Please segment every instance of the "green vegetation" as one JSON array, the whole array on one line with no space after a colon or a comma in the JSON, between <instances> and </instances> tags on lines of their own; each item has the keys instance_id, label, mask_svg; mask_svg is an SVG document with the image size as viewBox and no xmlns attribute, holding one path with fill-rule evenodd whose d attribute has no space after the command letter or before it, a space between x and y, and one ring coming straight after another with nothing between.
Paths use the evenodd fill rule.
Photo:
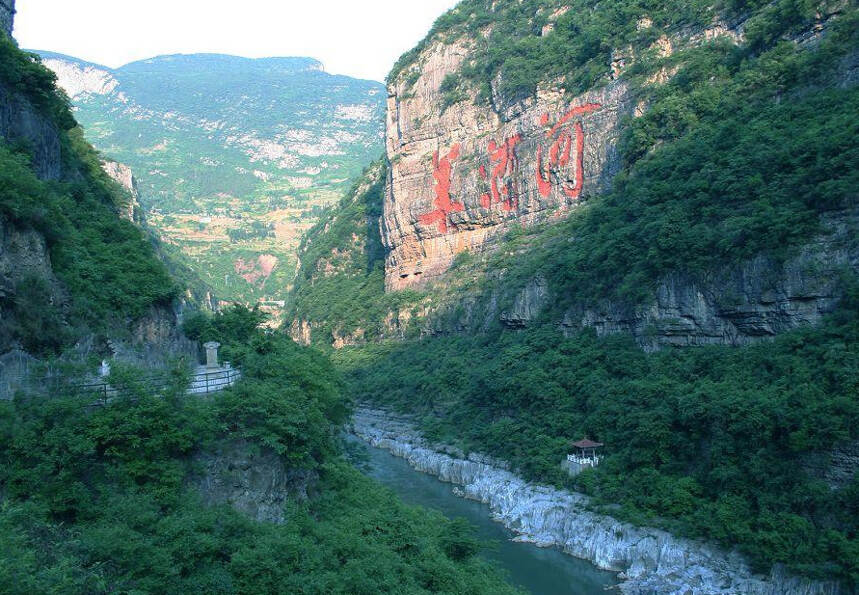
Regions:
<instances>
[{"instance_id":1,"label":"green vegetation","mask_svg":"<svg viewBox=\"0 0 859 595\"><path fill-rule=\"evenodd\" d=\"M20 50L15 42L4 33L0 33L0 80L12 90L21 94L29 100L35 108L48 116L59 129L66 130L74 127L76 123L69 109L68 98L57 92L55 85L56 77L52 72L40 66L38 56Z\"/></svg>"},{"instance_id":2,"label":"green vegetation","mask_svg":"<svg viewBox=\"0 0 859 595\"><path fill-rule=\"evenodd\" d=\"M468 96L462 85L462 77L455 73L448 73L440 86L440 91L442 94L442 111L446 110L450 106L465 100Z\"/></svg>"},{"instance_id":3,"label":"green vegetation","mask_svg":"<svg viewBox=\"0 0 859 595\"><path fill-rule=\"evenodd\" d=\"M313 324L312 341L321 346L329 346L335 333L344 337L361 327L367 338L379 337L383 331L384 319L390 312L416 305L423 296L415 291L384 293L384 252L379 231L386 176L386 165L380 161L369 166L340 204L311 229L304 237L300 250L300 266L286 311L286 321L301 320Z\"/></svg>"},{"instance_id":4,"label":"green vegetation","mask_svg":"<svg viewBox=\"0 0 859 595\"><path fill-rule=\"evenodd\" d=\"M827 464L827 452L842 441L859 437L859 292L854 291L841 310L820 329L791 332L770 343L744 348L710 347L646 354L625 336L599 340L589 332L565 340L551 324L519 333L507 331L340 350L336 359L347 372L348 385L354 397L420 416L427 436L508 459L525 478L580 489L597 497L599 502L621 504L608 513L634 522L660 525L678 533L738 546L758 570L780 561L796 571L820 578L837 577L859 585L859 477L835 492L806 470L805 464ZM580 476L574 485L560 467L571 441L586 436L606 443L604 464Z\"/></svg>"},{"instance_id":5,"label":"green vegetation","mask_svg":"<svg viewBox=\"0 0 859 595\"><path fill-rule=\"evenodd\" d=\"M654 41L666 34L671 35L682 27L705 27L712 24L715 17L730 22L744 16L751 16L745 28L749 51L756 52L812 24L820 7L835 6L834 2L807 0L780 0L776 2L729 0L715 4L701 0L686 1L676 0L613 0L608 2L591 0L528 0L500 3L489 0L465 0L438 19L425 39L399 59L388 76L390 82L412 67L420 53L434 40L449 42L465 35L477 45L460 73L479 90L478 101L489 100L489 84L500 74L498 91L506 100L517 100L532 95L540 82L561 79L569 92L579 92L608 81L615 52L623 47L627 55L646 57ZM552 24L551 31L543 35L543 27Z\"/></svg>"},{"instance_id":6,"label":"green vegetation","mask_svg":"<svg viewBox=\"0 0 859 595\"><path fill-rule=\"evenodd\" d=\"M42 181L33 172L28 147L0 144L0 215L18 230L34 229L46 238L53 271L64 286L61 293L47 276L38 275L20 284L16 292L3 298L3 307L11 310L13 316L4 318L3 339L19 341L30 353L41 354L55 353L72 341L89 332L124 333L129 323L143 316L152 305L167 305L179 292L142 232L132 224L118 218L117 209L126 198L100 168L98 155L83 139L82 131L75 124L64 97L53 88L54 75L38 64L36 56L19 51L4 35L0 43L0 83L24 95L41 114L57 123L61 144L64 177L62 181ZM61 303L67 296L69 308L65 314Z\"/></svg>"},{"instance_id":7,"label":"green vegetation","mask_svg":"<svg viewBox=\"0 0 859 595\"><path fill-rule=\"evenodd\" d=\"M848 297L822 327L787 333L770 343L740 348L706 347L645 354L627 337L599 339L587 332L564 339L555 325L567 307L615 299L631 307L651 300L658 280L671 272L698 277L762 254L781 262L821 231L821 217L856 207L859 164L859 92L845 67L859 47L859 13L854 2L833 11L832 3L795 0L728 2L712 10L705 2L573 2L545 37L539 34L561 2L539 0L503 3L466 0L439 20L428 37L395 66L390 78L411 77L418 53L434 38L449 42L464 34L478 44L472 60L444 80L443 103L469 83L488 97L488 83L501 73L500 93L510 102L532 94L539 82L562 78L572 94L607 82L613 53L622 48L629 58L624 76L645 113L621 123L623 171L613 180L613 190L592 198L563 222L508 233L492 255L459 255L443 285L428 289L425 300L446 303L429 322L429 328L461 328L463 299L476 311L493 299L502 311L522 287L539 274L549 282L552 300L535 326L519 333L494 327L486 333L343 349L335 356L355 397L419 416L426 435L510 460L524 477L587 491L612 515L739 548L759 571L781 562L797 573L859 585L859 479L832 491L812 469L827 466L833 446L859 438L859 303L855 275L847 274L842 282ZM720 39L688 45L674 44L674 54L662 57L651 44L663 34L677 34L679 27L708 25L718 16L748 15L743 44ZM559 467L571 441L586 435L608 444L605 463L571 481ZM834 16L819 39L798 45L789 36L811 32L817 13ZM491 25L489 37L476 34ZM336 311L326 322L338 324ZM652 25L637 26L645 16Z\"/></svg>"},{"instance_id":8,"label":"green vegetation","mask_svg":"<svg viewBox=\"0 0 859 595\"><path fill-rule=\"evenodd\" d=\"M392 494L365 478L339 458L338 429L348 411L340 392L341 383L325 358L278 335L265 334L256 327L261 319L256 312L236 309L210 320L195 317L187 330L221 339L230 358L243 366L244 378L235 388L210 399L184 396L186 375L179 373L164 397L153 397L140 388L136 399L120 398L103 407L90 407L92 397L43 399L22 397L0 404L0 486L5 497L0 512L0 582L9 592L152 593L200 592L215 593L430 593L499 593L512 592L477 555L472 533L434 513L401 504ZM258 449L274 449L291 469L309 469L317 479L310 500L289 499L284 525L254 522L225 506L205 507L185 479L194 466L193 455L217 440L244 439ZM111 381L135 387L135 371L116 369Z\"/></svg>"},{"instance_id":9,"label":"green vegetation","mask_svg":"<svg viewBox=\"0 0 859 595\"><path fill-rule=\"evenodd\" d=\"M69 140L67 147L72 153L70 161L80 167L81 179L70 184L39 181L29 166L29 158L0 145L0 212L15 226L22 229L30 227L42 233L47 238L53 271L68 290L71 306L68 317L71 329L62 325L58 305L53 303L44 278L25 289L25 293L14 297L17 327L11 330L12 336L33 353L56 352L69 340L86 329L95 332L120 329L141 316L154 304L169 304L179 291L155 256L151 244L133 224L118 219L112 187L95 169L87 169L77 151L84 146ZM68 140L80 132L75 128L69 133ZM31 321L52 319L47 325Z\"/></svg>"}]
</instances>

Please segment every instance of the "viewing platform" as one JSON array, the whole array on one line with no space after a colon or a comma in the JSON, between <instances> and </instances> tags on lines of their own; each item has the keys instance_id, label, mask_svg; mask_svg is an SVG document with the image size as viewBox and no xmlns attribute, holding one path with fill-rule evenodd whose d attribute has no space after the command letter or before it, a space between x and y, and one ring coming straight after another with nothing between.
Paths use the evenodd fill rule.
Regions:
<instances>
[{"instance_id":1,"label":"viewing platform","mask_svg":"<svg viewBox=\"0 0 859 595\"><path fill-rule=\"evenodd\" d=\"M596 454L598 449L602 447L603 443L597 442L584 438L584 439L571 443L571 446L578 450L578 453L572 453L567 455L566 459L560 465L573 477L590 468L594 468L600 464L601 457Z\"/></svg>"}]
</instances>

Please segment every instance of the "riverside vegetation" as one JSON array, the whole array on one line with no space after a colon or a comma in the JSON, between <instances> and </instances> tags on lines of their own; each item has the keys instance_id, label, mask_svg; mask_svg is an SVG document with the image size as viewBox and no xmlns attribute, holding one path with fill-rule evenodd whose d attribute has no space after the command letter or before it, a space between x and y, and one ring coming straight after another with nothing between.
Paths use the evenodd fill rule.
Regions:
<instances>
[{"instance_id":1,"label":"riverside vegetation","mask_svg":"<svg viewBox=\"0 0 859 595\"><path fill-rule=\"evenodd\" d=\"M629 44L641 51L625 75L648 107L642 116L624 123L620 147L624 166L611 191L594 198L561 222L527 229L515 227L487 254L460 254L444 280L416 294L387 293L370 269L329 270L324 251L302 255L309 281L297 283L292 316L320 325L310 338L321 346L358 328L380 331L364 339L390 336L382 318L374 318L377 305L388 315L398 294L414 307L405 342L348 347L334 355L355 397L417 415L427 436L507 459L527 479L578 489L595 496L610 515L739 548L758 571L782 562L795 572L818 578L838 578L853 589L859 582L859 482L830 487L813 471L814 461L825 467L832 446L858 437L859 311L855 274L844 269L842 303L820 328L792 331L768 343L744 347L705 347L646 354L628 337L598 338L588 330L565 338L555 326L569 306L613 298L631 306L648 303L661 277L678 272L694 279L761 254L783 262L819 233L821 217L856 208L859 94L846 66L859 49L859 13L854 2L843 3L825 35L806 44L790 40L831 8L827 3L782 0L725 4L722 15L747 17L744 43L706 42L661 57L644 51L664 31L711 22L715 13L701 3L581 2L557 20L552 35L538 34L557 2L520 2L491 8L487 1L464 2L440 19L423 44L402 58L389 77L408 76L423 45L467 33L477 41L473 59L443 86L448 91L482 89L475 101L486 101L489 82L496 81L506 102L531 94L539 82L562 75L573 92L606 82L611 49ZM499 312L510 306L519 290L537 276L545 278L552 298L528 330L511 332L496 321L480 335L455 335L467 299L473 312L497 298ZM571 441L585 434L610 445L603 465L570 481L559 467ZM351 297L325 290L339 283L361 285L362 305L345 316L326 316L315 309L314 291L338 305ZM318 227L316 245L350 246L349 239L332 237L364 218L343 210ZM665 67L672 75L661 85L648 84L648 78ZM340 259L369 263L364 246ZM653 29L636 31L637 19L652 17Z\"/></svg>"},{"instance_id":2,"label":"riverside vegetation","mask_svg":"<svg viewBox=\"0 0 859 595\"><path fill-rule=\"evenodd\" d=\"M186 592L245 593L514 592L477 554L480 546L465 525L399 502L392 493L362 476L340 457L339 429L349 412L340 381L326 357L283 336L264 333L258 326L263 318L256 312L237 308L208 320L193 317L187 325L190 336L216 337L224 343L225 355L242 367L244 378L236 387L207 400L184 395L186 375L176 372L172 388L162 398L149 395L131 370L116 370L111 380L128 387L129 396L98 408L89 407L93 397L20 398L0 405L0 446L4 500L0 509L1 583L15 592ZM252 521L227 506L207 507L184 480L192 469L191 455L219 439L240 437L260 449L270 449L279 454L288 468L310 471L318 478L308 499L289 500L284 525Z\"/></svg>"}]
</instances>

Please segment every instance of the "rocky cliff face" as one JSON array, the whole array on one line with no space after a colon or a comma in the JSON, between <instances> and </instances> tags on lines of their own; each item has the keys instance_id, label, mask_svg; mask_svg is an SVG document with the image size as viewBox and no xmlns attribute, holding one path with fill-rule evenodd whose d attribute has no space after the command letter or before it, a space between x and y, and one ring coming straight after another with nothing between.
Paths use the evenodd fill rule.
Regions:
<instances>
[{"instance_id":1,"label":"rocky cliff face","mask_svg":"<svg viewBox=\"0 0 859 595\"><path fill-rule=\"evenodd\" d=\"M68 307L68 294L52 270L50 257L44 236L31 229L21 229L0 216L0 352L19 347L14 340L13 328L16 324L16 311L23 305L34 308L53 308L60 312L62 318ZM21 290L31 289L35 285L41 286L42 294L38 296L45 302L41 304L22 304L26 299L21 296Z\"/></svg>"},{"instance_id":2,"label":"rocky cliff face","mask_svg":"<svg viewBox=\"0 0 859 595\"><path fill-rule=\"evenodd\" d=\"M243 440L221 442L208 451L199 453L194 457L193 462L197 469L189 478L188 483L197 489L207 504L228 504L255 520L278 523L284 523L284 505L288 498L306 500L315 478L311 472L288 470L274 451L257 448Z\"/></svg>"},{"instance_id":3,"label":"rocky cliff face","mask_svg":"<svg viewBox=\"0 0 859 595\"><path fill-rule=\"evenodd\" d=\"M468 41L449 44L434 42L421 54L411 76L400 77L389 85L386 149L391 164L384 207L383 237L389 252L386 262L386 288L395 290L420 284L437 277L449 268L455 255L465 250L480 251L512 223L530 224L554 216L561 216L588 196L608 187L619 166L617 143L619 118L634 111L624 82L619 81L570 99L560 87L545 86L536 96L508 106L496 97L491 106L477 106L470 97L448 105L443 85L448 76L454 74L469 54Z\"/></svg>"},{"instance_id":4,"label":"rocky cliff face","mask_svg":"<svg viewBox=\"0 0 859 595\"><path fill-rule=\"evenodd\" d=\"M14 303L21 298L17 294L26 285L40 284L44 290L46 303L32 307L56 308L63 315L68 307L68 294L53 272L46 238L35 230L18 226L5 218L0 218L0 352L16 347L10 336L11 328L15 324ZM32 156L33 169L39 178L45 180L58 180L62 176L60 145L60 134L54 123L36 110L27 99L0 82L0 139L10 143L18 143L28 148ZM7 33L11 34L14 2L10 0L0 0L0 24Z\"/></svg>"},{"instance_id":5,"label":"rocky cliff face","mask_svg":"<svg viewBox=\"0 0 859 595\"><path fill-rule=\"evenodd\" d=\"M39 113L27 100L0 83L0 136L9 142L20 143L29 149L33 157L33 167L39 178L47 180L55 180L60 178L62 173L61 168L60 141L59 132L53 122Z\"/></svg>"},{"instance_id":6,"label":"rocky cliff face","mask_svg":"<svg viewBox=\"0 0 859 595\"><path fill-rule=\"evenodd\" d=\"M427 443L407 420L395 417L381 411L363 408L357 411L353 420L353 431L369 443L406 459L416 469L462 487L462 495L488 504L495 518L520 535L517 539L545 546L557 546L572 555L589 561L601 568L621 572L621 592L631 594L729 594L803 595L840 593L838 585L790 577L777 568L768 576L754 575L739 555L687 539L677 538L664 531L646 527L637 527L591 511L587 496L525 482L488 457L473 455L466 457L442 453L453 449Z\"/></svg>"},{"instance_id":7,"label":"rocky cliff face","mask_svg":"<svg viewBox=\"0 0 859 595\"><path fill-rule=\"evenodd\" d=\"M846 272L859 273L859 244L855 241L859 220L859 208L830 214L824 218L825 233L803 247L796 256L782 263L762 257L714 272L704 278L695 279L676 274L663 279L658 286L653 300L647 305L632 307L624 303L608 302L590 307L573 307L565 313L561 325L565 332L573 332L586 327L594 328L599 335L623 332L632 334L643 347L650 350L669 345L680 346L713 344L734 345L749 344L795 328L817 324L824 314L833 311L841 295L840 276Z\"/></svg>"},{"instance_id":8,"label":"rocky cliff face","mask_svg":"<svg viewBox=\"0 0 859 595\"><path fill-rule=\"evenodd\" d=\"M592 327L600 336L618 333L630 333L644 349L651 351L667 346L751 344L799 327L818 324L824 315L834 310L841 296L840 276L846 272L859 272L859 244L855 240L859 222L859 209L853 208L828 214L823 220L823 233L800 249L796 255L782 262L762 256L697 277L674 273L660 280L651 300L638 305L620 301L607 301L553 312L553 320L567 335ZM496 319L509 328L524 328L535 322L560 296L552 294L543 278L537 277L522 288L507 288L514 293L512 308L498 311L497 304L503 296L492 296L487 304L466 302L465 326L472 330L490 324ZM444 333L445 323L429 327L431 333Z\"/></svg>"},{"instance_id":9,"label":"rocky cliff face","mask_svg":"<svg viewBox=\"0 0 859 595\"><path fill-rule=\"evenodd\" d=\"M143 213L139 201L139 191L137 181L130 167L124 164L110 160L104 160L102 163L102 168L108 176L120 185L128 195L128 200L125 204L121 205L120 214L122 218L134 223L141 223L143 219Z\"/></svg>"},{"instance_id":10,"label":"rocky cliff face","mask_svg":"<svg viewBox=\"0 0 859 595\"><path fill-rule=\"evenodd\" d=\"M11 36L13 28L13 23L15 11L15 0L0 0L0 30Z\"/></svg>"},{"instance_id":11,"label":"rocky cliff face","mask_svg":"<svg viewBox=\"0 0 859 595\"><path fill-rule=\"evenodd\" d=\"M618 144L622 117L646 114L649 105L630 89L625 73L637 59L631 48L614 50L604 86L572 97L551 80L543 81L534 95L513 101L502 96L500 75L490 82L488 103L474 102L475 89L464 85L459 72L473 60L483 39L448 34L431 37L389 83L386 144L389 167L381 234L386 247L385 286L388 291L423 285L448 271L456 255L466 250L477 254L490 251L511 227L564 217L585 200L609 188L620 167ZM859 271L859 252L856 244L857 208L827 214L822 221L823 233L784 262L762 257L721 267L698 277L674 273L659 280L651 298L637 304L618 301L593 302L559 311L555 303L575 301L551 292L552 280L538 273L530 281L516 285L496 283L492 295L451 290L468 271L448 275L432 295L452 294L431 304L427 320L413 321L424 335L483 330L497 323L519 330L546 316L566 334L593 327L598 334L629 333L648 351L667 346L750 344L798 327L816 323L835 308L840 296L839 280L843 271ZM694 47L717 38L733 44L744 44L747 15L726 20L721 16L708 25L676 28L656 38L648 50L667 59L683 48ZM822 7L813 26L793 35L798 46L814 47L834 16L844 9L842 2ZM839 86L850 86L855 79L855 55L845 57L836 78ZM660 69L648 77L647 85L660 85L672 77L677 67ZM547 36L566 9L552 14L541 35ZM503 270L479 270L476 275L501 277ZM654 26L650 19L639 20L639 31ZM482 33L490 40L491 24Z\"/></svg>"},{"instance_id":12,"label":"rocky cliff face","mask_svg":"<svg viewBox=\"0 0 859 595\"><path fill-rule=\"evenodd\" d=\"M842 295L842 276L846 273L859 273L859 206L827 214L822 220L822 233L783 261L761 256L697 276L674 273L659 280L651 297L642 303L608 300L565 308L556 305L571 296L558 295L546 278L538 275L522 285L504 282L504 268L482 273L496 278L495 289L487 293L453 293L455 299L437 303L423 320L415 321L423 335L481 332L499 324L511 329L522 329L538 323L550 323L569 336L590 327L600 336L622 333L631 334L643 349L651 351L670 346L721 345L746 345L769 339L782 332L819 323L824 315L835 309Z\"/></svg>"}]
</instances>

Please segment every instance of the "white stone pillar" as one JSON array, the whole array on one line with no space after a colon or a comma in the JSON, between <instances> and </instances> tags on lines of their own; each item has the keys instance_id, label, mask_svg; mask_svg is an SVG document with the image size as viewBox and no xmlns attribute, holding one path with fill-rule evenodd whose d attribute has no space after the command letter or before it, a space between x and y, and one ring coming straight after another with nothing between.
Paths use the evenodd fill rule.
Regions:
<instances>
[{"instance_id":1,"label":"white stone pillar","mask_svg":"<svg viewBox=\"0 0 859 595\"><path fill-rule=\"evenodd\" d=\"M220 347L220 343L212 341L206 343L203 345L206 350L206 368L219 368L218 357L218 348Z\"/></svg>"}]
</instances>

